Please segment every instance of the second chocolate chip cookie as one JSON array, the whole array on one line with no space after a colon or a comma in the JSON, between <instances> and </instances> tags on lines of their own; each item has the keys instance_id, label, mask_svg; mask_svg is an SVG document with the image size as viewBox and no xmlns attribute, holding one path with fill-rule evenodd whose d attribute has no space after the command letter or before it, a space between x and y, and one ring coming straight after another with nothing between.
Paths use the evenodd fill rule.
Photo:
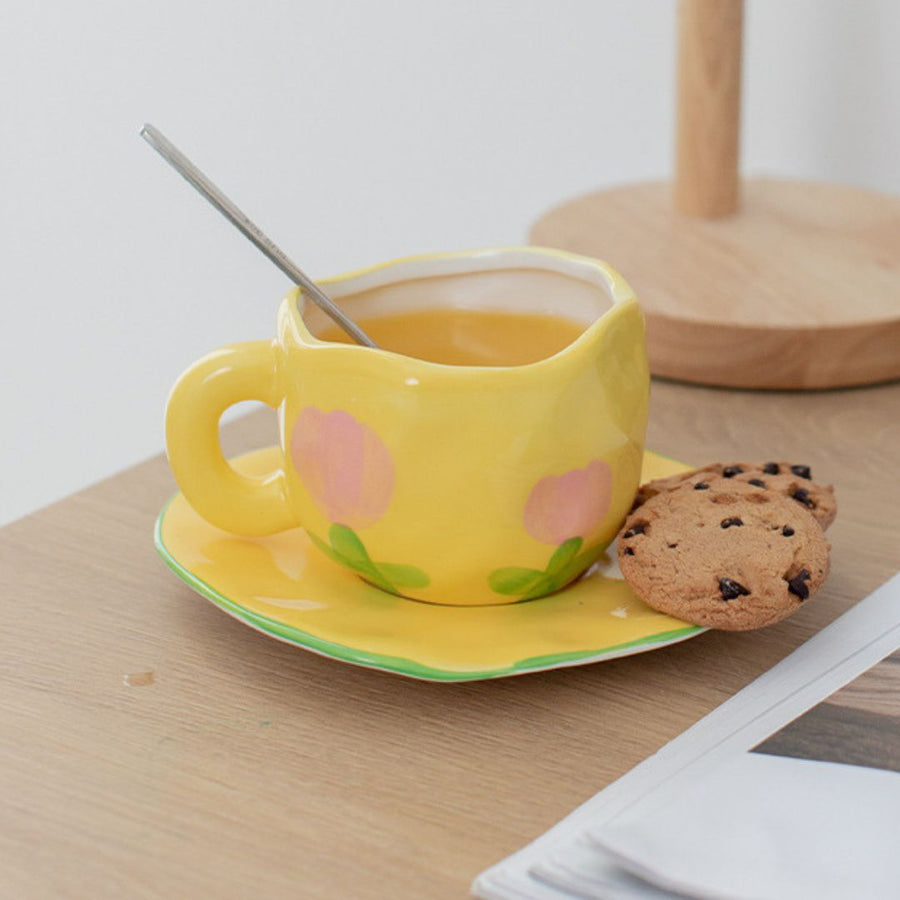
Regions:
<instances>
[{"instance_id":1,"label":"second chocolate chip cookie","mask_svg":"<svg viewBox=\"0 0 900 900\"><path fill-rule=\"evenodd\" d=\"M636 509L653 497L676 489L688 483L708 482L713 479L722 478L745 483L761 489L776 492L788 497L808 511L825 530L832 524L836 516L837 506L832 486L813 482L809 466L784 462L767 462L761 463L740 462L736 463L713 463L694 470L648 482L639 488L633 508Z\"/></svg>"}]
</instances>

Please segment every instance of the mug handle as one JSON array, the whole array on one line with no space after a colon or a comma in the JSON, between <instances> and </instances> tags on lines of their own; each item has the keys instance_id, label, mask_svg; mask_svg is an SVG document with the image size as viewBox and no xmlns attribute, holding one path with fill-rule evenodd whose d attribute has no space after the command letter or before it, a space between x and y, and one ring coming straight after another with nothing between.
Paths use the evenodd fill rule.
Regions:
<instances>
[{"instance_id":1,"label":"mug handle","mask_svg":"<svg viewBox=\"0 0 900 900\"><path fill-rule=\"evenodd\" d=\"M253 341L224 347L202 358L184 372L173 387L166 407L166 438L169 463L179 487L191 506L210 523L227 531L247 535L265 535L295 527L297 523L288 503L286 478L283 466L263 476L251 477L237 473L223 456L219 440L219 419L227 408L240 401L259 400L276 409L282 401L281 350L276 341Z\"/></svg>"}]
</instances>

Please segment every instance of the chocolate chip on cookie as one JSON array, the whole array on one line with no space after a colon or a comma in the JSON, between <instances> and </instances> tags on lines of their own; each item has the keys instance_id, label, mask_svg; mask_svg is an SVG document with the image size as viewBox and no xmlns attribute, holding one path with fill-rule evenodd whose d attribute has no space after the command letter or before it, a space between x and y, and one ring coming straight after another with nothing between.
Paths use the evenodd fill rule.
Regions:
<instances>
[{"instance_id":1,"label":"chocolate chip on cookie","mask_svg":"<svg viewBox=\"0 0 900 900\"><path fill-rule=\"evenodd\" d=\"M787 579L789 592L797 596L802 600L808 599L809 595L809 589L805 582L809 580L811 576L809 571L804 568L799 571L796 575L791 578Z\"/></svg>"},{"instance_id":2,"label":"chocolate chip on cookie","mask_svg":"<svg viewBox=\"0 0 900 900\"><path fill-rule=\"evenodd\" d=\"M694 624L728 630L746 630L775 623L798 609L820 586L828 573L828 544L820 526L805 507L784 494L731 478L706 476L708 487L698 492L690 482L654 496L628 517L619 538L619 565L625 579L648 606Z\"/></svg>"},{"instance_id":3,"label":"chocolate chip on cookie","mask_svg":"<svg viewBox=\"0 0 900 900\"><path fill-rule=\"evenodd\" d=\"M739 583L728 578L719 578L719 587L723 601L729 601L735 599L740 596L749 596L750 591Z\"/></svg>"}]
</instances>

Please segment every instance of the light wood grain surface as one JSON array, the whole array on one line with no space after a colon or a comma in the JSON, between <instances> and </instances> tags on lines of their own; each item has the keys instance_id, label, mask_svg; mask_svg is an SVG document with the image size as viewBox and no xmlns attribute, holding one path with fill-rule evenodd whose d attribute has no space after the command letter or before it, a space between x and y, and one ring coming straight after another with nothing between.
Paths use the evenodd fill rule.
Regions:
<instances>
[{"instance_id":1,"label":"light wood grain surface","mask_svg":"<svg viewBox=\"0 0 900 900\"><path fill-rule=\"evenodd\" d=\"M3 610L0 751L0 882L6 897L463 898L474 875L532 838L692 724L900 568L900 385L811 395L740 393L655 382L648 445L683 460L786 458L810 463L817 478L836 483L841 512L832 530L833 572L822 594L792 618L765 631L742 634L708 633L685 643L631 658L503 680L456 685L422 683L338 663L268 639L228 617L176 579L156 556L151 540L154 518L174 487L163 458L155 458L0 531ZM269 441L273 432L270 417L257 414L228 428L226 448L233 453Z\"/></svg>"},{"instance_id":2,"label":"light wood grain surface","mask_svg":"<svg viewBox=\"0 0 900 900\"><path fill-rule=\"evenodd\" d=\"M610 260L631 283L647 316L650 365L654 374L705 384L750 388L822 388L872 383L900 377L900 198L847 186L756 177L743 181L739 213L714 219L683 215L675 209L672 186L660 182L623 186L574 199L541 216L530 233L531 242Z\"/></svg>"}]
</instances>

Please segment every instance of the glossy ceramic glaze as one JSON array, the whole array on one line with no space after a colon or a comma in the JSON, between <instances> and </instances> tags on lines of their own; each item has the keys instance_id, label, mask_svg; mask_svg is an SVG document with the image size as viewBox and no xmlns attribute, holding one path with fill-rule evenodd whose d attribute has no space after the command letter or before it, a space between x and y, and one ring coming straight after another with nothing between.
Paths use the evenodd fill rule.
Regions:
<instances>
[{"instance_id":1,"label":"glossy ceramic glaze","mask_svg":"<svg viewBox=\"0 0 900 900\"><path fill-rule=\"evenodd\" d=\"M242 537L224 532L204 521L179 494L169 503L158 518L156 546L168 565L190 586L247 625L282 640L335 659L422 679L452 681L500 677L640 653L699 634L703 630L649 609L634 594L605 556L586 576L557 594L512 605L461 607L427 604L394 596L370 586L318 552L300 528L262 537ZM234 461L241 472L259 477L279 462L281 450L269 447ZM649 453L645 457L644 478L661 477L687 468Z\"/></svg>"},{"instance_id":2,"label":"glossy ceramic glaze","mask_svg":"<svg viewBox=\"0 0 900 900\"><path fill-rule=\"evenodd\" d=\"M548 359L522 366L451 366L317 338L326 325L321 312L292 290L280 306L277 340L234 345L209 355L186 372L173 390L166 415L169 459L182 492L204 519L228 531L248 535L273 534L302 524L320 551L384 591L439 604L492 605L537 597L559 589L591 565L611 541L630 506L639 481L647 413L649 383L641 312L626 282L605 263L556 251L522 248L409 258L321 283L349 315L357 320L429 306L564 316L585 326L578 339ZM283 456L266 475L249 480L229 467L219 450L217 422L225 407L245 399L259 399L280 411Z\"/></svg>"}]
</instances>

